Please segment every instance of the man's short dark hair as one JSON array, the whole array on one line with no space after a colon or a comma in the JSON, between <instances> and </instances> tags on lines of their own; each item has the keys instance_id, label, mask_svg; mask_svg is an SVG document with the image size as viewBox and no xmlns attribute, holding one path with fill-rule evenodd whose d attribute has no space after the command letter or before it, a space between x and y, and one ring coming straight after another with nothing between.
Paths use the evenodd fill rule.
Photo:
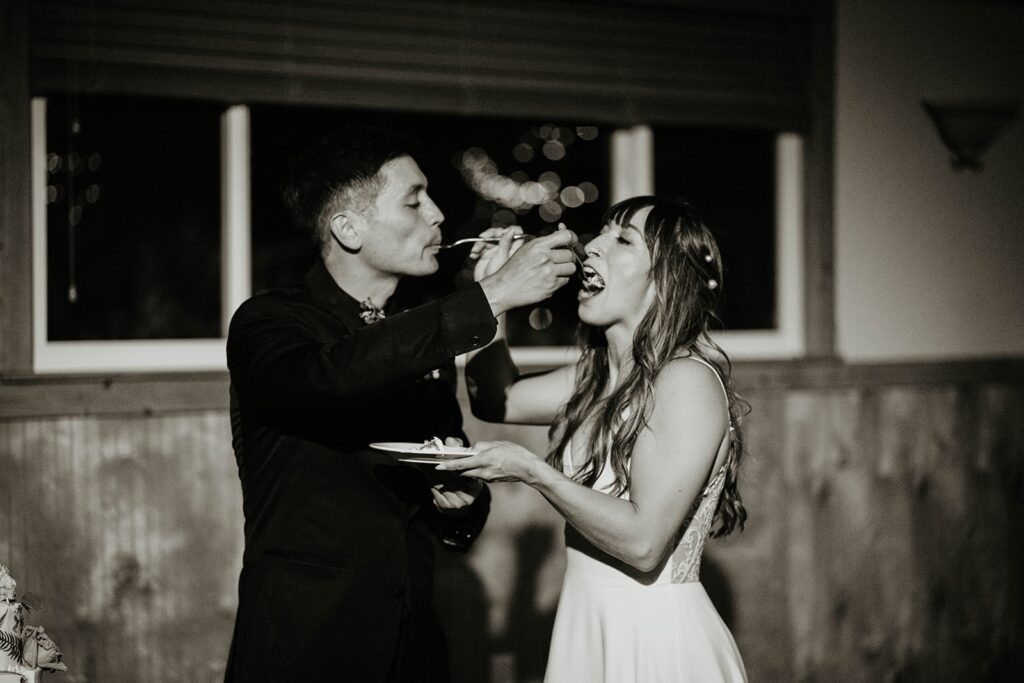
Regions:
<instances>
[{"instance_id":1,"label":"man's short dark hair","mask_svg":"<svg viewBox=\"0 0 1024 683\"><path fill-rule=\"evenodd\" d=\"M304 233L323 251L328 235L328 216L341 209L350 208L365 210L371 207L383 185L380 169L388 162L404 156L416 157L416 143L405 135L382 128L366 126L346 126L322 137L292 160L288 183L283 190L283 199L295 227Z\"/></svg>"}]
</instances>

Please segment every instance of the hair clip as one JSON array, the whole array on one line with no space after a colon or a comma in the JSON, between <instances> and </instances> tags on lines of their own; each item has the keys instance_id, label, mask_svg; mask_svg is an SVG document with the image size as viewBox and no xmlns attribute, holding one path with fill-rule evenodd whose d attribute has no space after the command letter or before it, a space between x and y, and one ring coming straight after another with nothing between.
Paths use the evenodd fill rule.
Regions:
<instances>
[{"instance_id":1,"label":"hair clip","mask_svg":"<svg viewBox=\"0 0 1024 683\"><path fill-rule=\"evenodd\" d=\"M705 254L704 259L706 262L710 263L713 261L713 257L711 253L709 252Z\"/></svg>"},{"instance_id":2,"label":"hair clip","mask_svg":"<svg viewBox=\"0 0 1024 683\"><path fill-rule=\"evenodd\" d=\"M713 290L717 288L718 284L717 280L713 279L709 279L707 282L707 285L709 289Z\"/></svg>"}]
</instances>

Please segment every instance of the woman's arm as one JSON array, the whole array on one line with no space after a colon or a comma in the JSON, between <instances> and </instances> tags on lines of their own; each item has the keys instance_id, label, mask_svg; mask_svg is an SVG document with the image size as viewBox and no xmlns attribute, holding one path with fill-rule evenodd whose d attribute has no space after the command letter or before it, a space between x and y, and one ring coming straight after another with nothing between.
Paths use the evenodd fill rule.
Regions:
<instances>
[{"instance_id":1,"label":"woman's arm","mask_svg":"<svg viewBox=\"0 0 1024 683\"><path fill-rule=\"evenodd\" d=\"M512 358L504 334L504 320L499 320L494 340L485 348L470 353L465 370L467 389L473 414L484 421L523 424L550 424L570 396L575 378L575 366L571 365L536 374L521 375ZM475 279L480 280L497 271L522 243L513 243L513 237L523 231L517 225L509 228L492 228L480 234L485 237L501 237L500 242L492 245L482 241L475 245L470 257L478 260L473 272Z\"/></svg>"},{"instance_id":2,"label":"woman's arm","mask_svg":"<svg viewBox=\"0 0 1024 683\"><path fill-rule=\"evenodd\" d=\"M571 395L576 371L574 365L568 365L538 374L522 376L511 357L508 347L504 339L499 339L472 356L466 365L465 374L471 409L475 416L485 421L521 424L550 424Z\"/></svg>"},{"instance_id":3,"label":"woman's arm","mask_svg":"<svg viewBox=\"0 0 1024 683\"><path fill-rule=\"evenodd\" d=\"M522 481L536 488L571 525L598 548L642 571L656 568L670 548L689 509L708 479L727 426L727 416L718 381L709 369L693 361L677 360L667 365L655 382L654 407L647 426L638 437L631 458L630 500L626 501L580 485L548 465L540 458L518 445L505 442L477 444L485 448L478 455L446 463L438 467L490 481Z\"/></svg>"}]
</instances>

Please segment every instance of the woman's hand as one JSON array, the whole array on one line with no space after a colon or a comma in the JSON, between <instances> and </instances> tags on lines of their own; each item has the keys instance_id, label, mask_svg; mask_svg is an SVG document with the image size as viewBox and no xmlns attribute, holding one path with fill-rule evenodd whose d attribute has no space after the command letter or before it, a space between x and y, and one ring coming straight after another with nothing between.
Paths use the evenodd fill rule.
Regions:
<instances>
[{"instance_id":1,"label":"woman's hand","mask_svg":"<svg viewBox=\"0 0 1024 683\"><path fill-rule=\"evenodd\" d=\"M514 236L524 233L520 226L510 226L505 228L496 227L485 230L479 235L483 237L500 238L499 242L495 243L485 242L478 242L474 244L470 252L469 258L477 261L474 267L474 281L479 281L497 271L518 249L522 244L523 240L513 241Z\"/></svg>"},{"instance_id":2,"label":"woman's hand","mask_svg":"<svg viewBox=\"0 0 1024 683\"><path fill-rule=\"evenodd\" d=\"M489 482L507 481L516 481L531 484L537 481L540 470L548 466L543 459L520 445L506 441L488 442L483 441L476 444L478 454L462 458L454 459L440 464L434 469L460 474L464 476Z\"/></svg>"}]
</instances>

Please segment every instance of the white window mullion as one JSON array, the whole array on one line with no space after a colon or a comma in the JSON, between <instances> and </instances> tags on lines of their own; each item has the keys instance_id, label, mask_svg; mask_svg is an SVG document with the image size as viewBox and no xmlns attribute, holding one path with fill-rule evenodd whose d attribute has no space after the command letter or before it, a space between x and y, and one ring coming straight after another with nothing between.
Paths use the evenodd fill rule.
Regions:
<instances>
[{"instance_id":1,"label":"white window mullion","mask_svg":"<svg viewBox=\"0 0 1024 683\"><path fill-rule=\"evenodd\" d=\"M48 329L47 306L48 297L47 272L47 207L46 196L47 176L46 123L47 99L40 97L33 97L31 103L31 180L32 252L32 343L34 364L38 370L40 355L48 340Z\"/></svg>"},{"instance_id":2,"label":"white window mullion","mask_svg":"<svg viewBox=\"0 0 1024 683\"><path fill-rule=\"evenodd\" d=\"M249 108L244 105L235 105L226 110L221 119L222 230L222 333L226 337L231 315L243 301L249 297L251 290L250 135L250 121Z\"/></svg>"},{"instance_id":3,"label":"white window mullion","mask_svg":"<svg viewBox=\"0 0 1024 683\"><path fill-rule=\"evenodd\" d=\"M654 193L654 143L651 127L644 125L640 125L625 129L618 129L613 132L611 142L611 181L610 204L635 196L650 195Z\"/></svg>"}]
</instances>

